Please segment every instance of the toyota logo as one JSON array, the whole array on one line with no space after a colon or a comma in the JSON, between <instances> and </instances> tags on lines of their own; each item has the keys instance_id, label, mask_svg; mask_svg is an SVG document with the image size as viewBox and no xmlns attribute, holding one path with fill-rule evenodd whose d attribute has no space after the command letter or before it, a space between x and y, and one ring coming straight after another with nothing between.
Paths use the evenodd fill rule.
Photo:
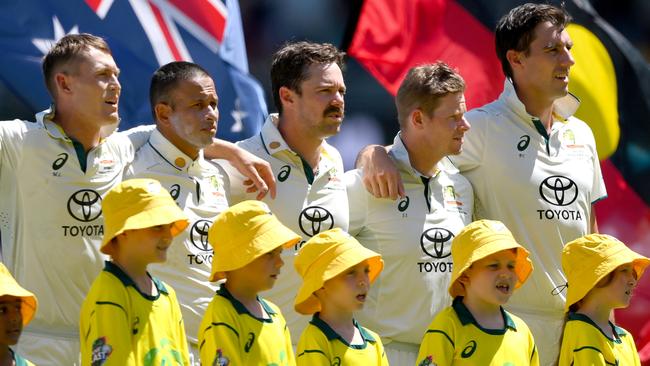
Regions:
<instances>
[{"instance_id":1,"label":"toyota logo","mask_svg":"<svg viewBox=\"0 0 650 366\"><path fill-rule=\"evenodd\" d=\"M189 236L190 240L194 247L201 251L208 252L212 251L208 241L208 234L211 224L210 220L197 220L191 227Z\"/></svg>"},{"instance_id":2,"label":"toyota logo","mask_svg":"<svg viewBox=\"0 0 650 366\"><path fill-rule=\"evenodd\" d=\"M319 206L309 206L300 212L299 223L300 228L305 235L313 236L319 233L333 228L334 226L334 220L332 214L327 210Z\"/></svg>"},{"instance_id":3,"label":"toyota logo","mask_svg":"<svg viewBox=\"0 0 650 366\"><path fill-rule=\"evenodd\" d=\"M540 184L539 192L544 201L557 206L568 206L576 200L578 193L578 187L574 181L564 176L555 175L547 178Z\"/></svg>"},{"instance_id":4,"label":"toyota logo","mask_svg":"<svg viewBox=\"0 0 650 366\"><path fill-rule=\"evenodd\" d=\"M83 222L89 222L98 218L102 214L101 205L101 197L95 190L83 189L72 194L67 203L67 208L70 215L77 220Z\"/></svg>"},{"instance_id":5,"label":"toyota logo","mask_svg":"<svg viewBox=\"0 0 650 366\"><path fill-rule=\"evenodd\" d=\"M423 232L420 239L421 247L424 252L432 258L441 259L450 256L451 252L451 247L450 242L454 236L453 233L446 229L442 228L430 228Z\"/></svg>"}]
</instances>

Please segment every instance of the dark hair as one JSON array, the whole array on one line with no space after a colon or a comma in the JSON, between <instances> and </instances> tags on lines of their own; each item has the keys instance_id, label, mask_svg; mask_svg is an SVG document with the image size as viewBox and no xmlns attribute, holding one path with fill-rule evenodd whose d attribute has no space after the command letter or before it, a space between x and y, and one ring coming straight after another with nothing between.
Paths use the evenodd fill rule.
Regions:
<instances>
[{"instance_id":1,"label":"dark hair","mask_svg":"<svg viewBox=\"0 0 650 366\"><path fill-rule=\"evenodd\" d=\"M284 86L294 91L299 94L301 94L300 84L310 76L307 73L307 68L313 64L336 64L343 70L344 66L343 64L345 53L337 49L334 45L327 43L315 43L302 41L286 43L272 56L271 75L272 90L274 103L279 113L282 113L282 106L279 94L279 89Z\"/></svg>"},{"instance_id":2,"label":"dark hair","mask_svg":"<svg viewBox=\"0 0 650 366\"><path fill-rule=\"evenodd\" d=\"M173 103L169 99L169 92L174 89L178 82L191 80L196 77L211 77L209 73L202 67L194 63L183 61L175 61L162 66L153 73L151 80L149 94L151 109L154 120L156 120L155 107L158 103L167 103L173 108Z\"/></svg>"},{"instance_id":3,"label":"dark hair","mask_svg":"<svg viewBox=\"0 0 650 366\"><path fill-rule=\"evenodd\" d=\"M566 12L563 6L559 7L548 4L539 4L527 3L512 9L498 21L495 31L495 44L497 56L500 60L503 72L508 77L512 78L512 70L506 56L507 50L513 50L527 54L529 53L529 47L534 39L534 29L539 24L547 21L554 25L564 29L571 20L571 16Z\"/></svg>"},{"instance_id":4,"label":"dark hair","mask_svg":"<svg viewBox=\"0 0 650 366\"><path fill-rule=\"evenodd\" d=\"M67 35L60 39L49 51L42 60L42 67L44 80L49 93L54 99L56 96L56 87L53 75L58 72L62 67L78 60L81 54L91 48L94 48L111 55L111 51L106 41L102 38L91 34L83 33L81 34L73 34Z\"/></svg>"},{"instance_id":5,"label":"dark hair","mask_svg":"<svg viewBox=\"0 0 650 366\"><path fill-rule=\"evenodd\" d=\"M408 117L409 113L415 108L420 108L429 116L431 116L439 104L440 98L453 93L463 92L465 89L465 83L462 77L454 70L444 62L439 61L433 64L427 64L414 67L410 69L399 87L395 100L400 126L404 123Z\"/></svg>"}]
</instances>

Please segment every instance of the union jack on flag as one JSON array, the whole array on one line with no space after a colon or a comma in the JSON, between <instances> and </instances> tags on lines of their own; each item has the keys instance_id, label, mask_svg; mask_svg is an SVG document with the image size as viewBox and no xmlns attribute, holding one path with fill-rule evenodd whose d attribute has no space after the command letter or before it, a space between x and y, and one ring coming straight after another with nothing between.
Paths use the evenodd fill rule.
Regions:
<instances>
[{"instance_id":1,"label":"union jack on flag","mask_svg":"<svg viewBox=\"0 0 650 366\"><path fill-rule=\"evenodd\" d=\"M121 130L142 123L151 123L152 119L148 99L148 89L151 76L158 67L172 61L193 61L208 70L215 81L219 98L220 121L218 136L235 141L251 136L259 130L267 112L262 89L249 73L238 0L10 0L0 3L0 48L4 54L0 61L0 87L5 89L1 92L11 94L20 106L35 112L45 109L51 102L42 79L40 62L43 56L56 41L67 34L78 33L91 33L105 38L121 71L122 96L120 102Z\"/></svg>"}]
</instances>

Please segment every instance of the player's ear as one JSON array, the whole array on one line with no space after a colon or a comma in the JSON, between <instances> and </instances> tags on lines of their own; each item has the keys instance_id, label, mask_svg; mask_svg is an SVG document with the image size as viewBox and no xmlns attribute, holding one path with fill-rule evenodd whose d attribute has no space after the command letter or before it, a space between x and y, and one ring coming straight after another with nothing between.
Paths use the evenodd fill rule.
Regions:
<instances>
[{"instance_id":1,"label":"player's ear","mask_svg":"<svg viewBox=\"0 0 650 366\"><path fill-rule=\"evenodd\" d=\"M278 91L280 99L280 101L283 105L283 109L285 105L290 105L294 102L295 96L295 92L289 88L285 86L281 86Z\"/></svg>"},{"instance_id":2,"label":"player's ear","mask_svg":"<svg viewBox=\"0 0 650 366\"><path fill-rule=\"evenodd\" d=\"M511 68L513 71L518 68L522 67L522 60L524 53L511 49L506 52L506 58L509 63Z\"/></svg>"},{"instance_id":3,"label":"player's ear","mask_svg":"<svg viewBox=\"0 0 650 366\"><path fill-rule=\"evenodd\" d=\"M458 280L464 287L467 287L470 283L470 279L467 273L467 271L463 272L465 273L462 273Z\"/></svg>"},{"instance_id":4,"label":"player's ear","mask_svg":"<svg viewBox=\"0 0 650 366\"><path fill-rule=\"evenodd\" d=\"M423 126L423 114L424 112L419 108L415 108L410 114L408 123L413 127L416 129L421 129Z\"/></svg>"},{"instance_id":5,"label":"player's ear","mask_svg":"<svg viewBox=\"0 0 650 366\"><path fill-rule=\"evenodd\" d=\"M170 125L170 116L173 110L169 104L165 102L160 102L155 105L154 109L154 113L156 117L156 122L166 126Z\"/></svg>"},{"instance_id":6,"label":"player's ear","mask_svg":"<svg viewBox=\"0 0 650 366\"><path fill-rule=\"evenodd\" d=\"M70 85L68 76L63 72L56 72L53 77L57 94L60 93L70 93L72 90Z\"/></svg>"}]
</instances>

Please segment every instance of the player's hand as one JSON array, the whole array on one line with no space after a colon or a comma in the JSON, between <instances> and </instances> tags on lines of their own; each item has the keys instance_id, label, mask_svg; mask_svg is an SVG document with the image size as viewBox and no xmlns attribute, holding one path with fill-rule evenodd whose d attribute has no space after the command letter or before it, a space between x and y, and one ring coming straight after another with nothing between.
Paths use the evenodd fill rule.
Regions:
<instances>
[{"instance_id":1,"label":"player's hand","mask_svg":"<svg viewBox=\"0 0 650 366\"><path fill-rule=\"evenodd\" d=\"M395 164L389 157L385 147L377 145L370 145L362 150L359 154L356 164L357 168L362 168L362 180L365 187L372 195L378 198L389 198L393 200L406 196L402 180Z\"/></svg>"},{"instance_id":2,"label":"player's hand","mask_svg":"<svg viewBox=\"0 0 650 366\"><path fill-rule=\"evenodd\" d=\"M256 199L260 200L270 193L272 199L276 198L276 182L270 164L264 160L232 143L223 140L215 139L214 143L204 150L206 158L215 159L225 159L247 179L243 182L247 187L246 192L251 193L258 192Z\"/></svg>"},{"instance_id":3,"label":"player's hand","mask_svg":"<svg viewBox=\"0 0 650 366\"><path fill-rule=\"evenodd\" d=\"M260 200L270 193L270 198L275 199L276 195L276 181L271 166L268 162L241 148L237 147L239 151L234 153L234 159L229 162L242 174L247 178L243 183L247 186L246 191L248 193L258 192L256 199Z\"/></svg>"}]
</instances>

